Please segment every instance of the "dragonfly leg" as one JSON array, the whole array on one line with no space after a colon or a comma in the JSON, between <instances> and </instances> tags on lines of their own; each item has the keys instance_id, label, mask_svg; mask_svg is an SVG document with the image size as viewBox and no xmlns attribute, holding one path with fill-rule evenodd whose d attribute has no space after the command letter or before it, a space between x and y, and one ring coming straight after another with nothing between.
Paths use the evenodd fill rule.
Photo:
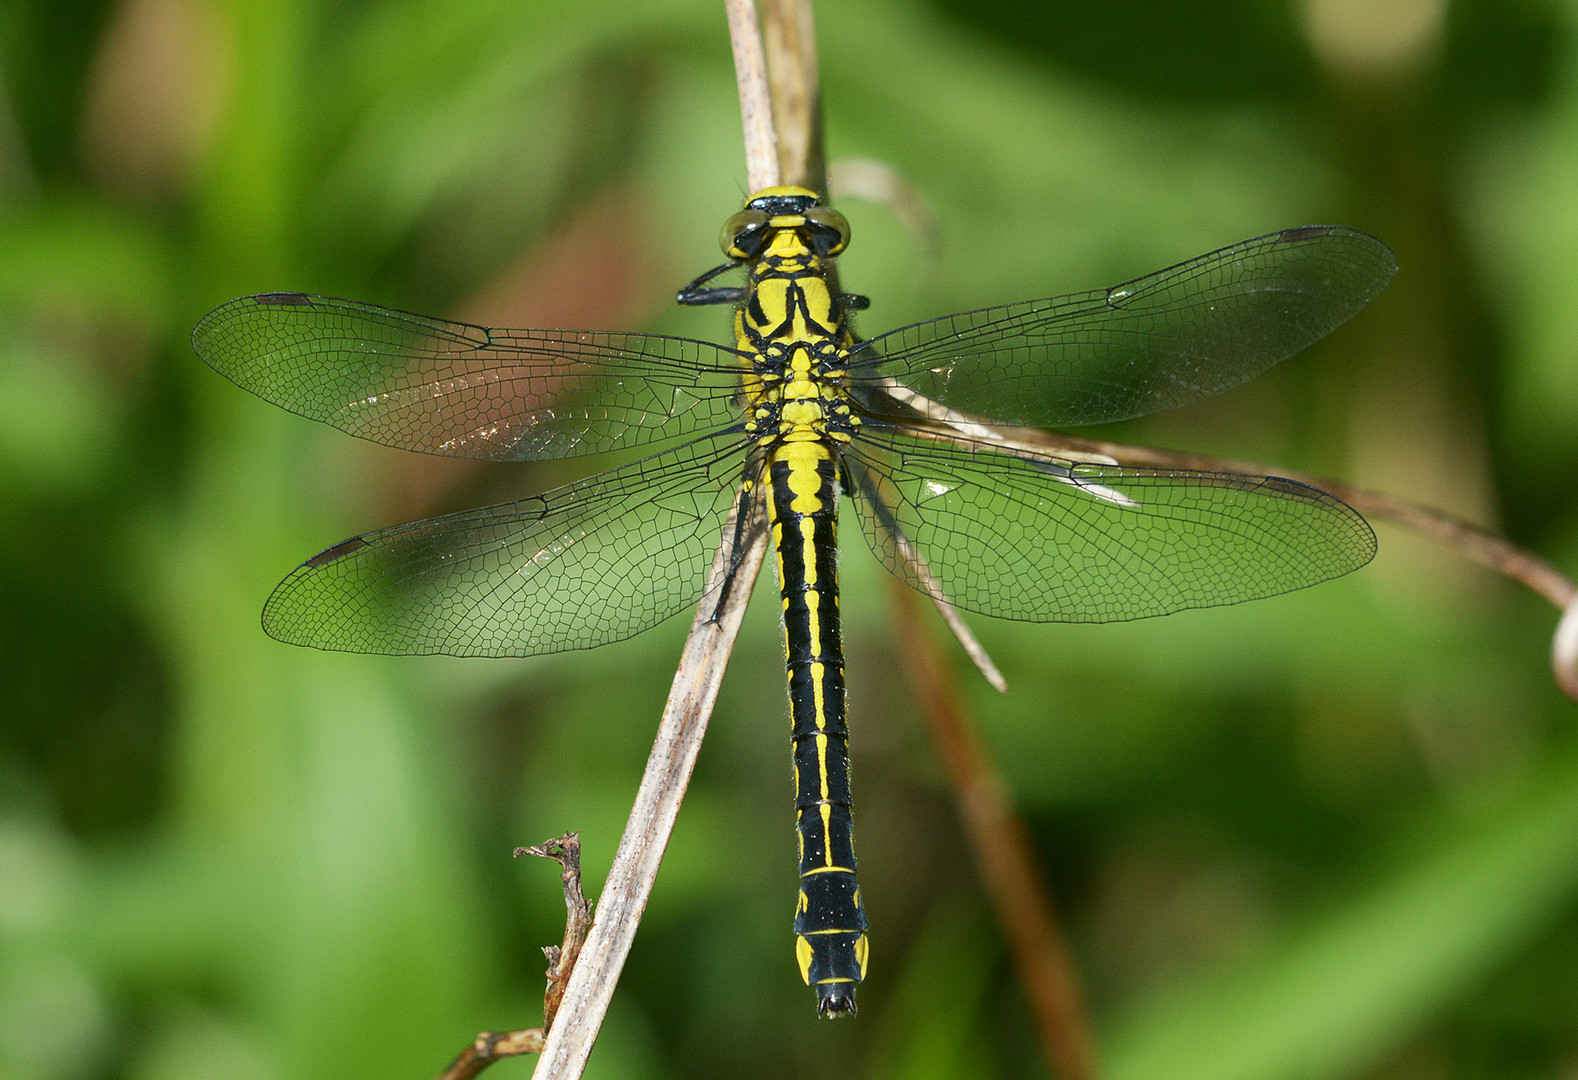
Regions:
<instances>
[{"instance_id":1,"label":"dragonfly leg","mask_svg":"<svg viewBox=\"0 0 1578 1080\"><path fill-rule=\"evenodd\" d=\"M719 589L716 601L708 621L716 624L734 588L747 533L755 514L754 505L755 483L748 478L742 485L734 517L734 534L731 544L731 560Z\"/></svg>"},{"instance_id":2,"label":"dragonfly leg","mask_svg":"<svg viewBox=\"0 0 1578 1080\"><path fill-rule=\"evenodd\" d=\"M680 290L676 297L677 302L683 305L695 306L719 304L736 304L742 302L745 296L745 289L741 287L702 287L711 279L736 267L738 263L731 262L723 264L710 270L699 276Z\"/></svg>"},{"instance_id":3,"label":"dragonfly leg","mask_svg":"<svg viewBox=\"0 0 1578 1080\"><path fill-rule=\"evenodd\" d=\"M745 290L739 287L723 287L682 291L677 297L678 302L685 305L694 306L725 304L738 304L744 300Z\"/></svg>"}]
</instances>

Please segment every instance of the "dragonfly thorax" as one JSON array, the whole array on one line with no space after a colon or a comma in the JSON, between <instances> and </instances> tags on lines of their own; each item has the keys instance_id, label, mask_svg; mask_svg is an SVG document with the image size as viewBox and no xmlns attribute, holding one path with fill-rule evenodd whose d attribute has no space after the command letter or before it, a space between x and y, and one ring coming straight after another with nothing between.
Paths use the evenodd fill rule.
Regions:
<instances>
[{"instance_id":1,"label":"dragonfly thorax","mask_svg":"<svg viewBox=\"0 0 1578 1080\"><path fill-rule=\"evenodd\" d=\"M848 352L853 342L843 310L829 283L826 259L807 243L808 224L804 215L780 214L770 217L760 239L761 253L750 262L750 275L736 319L737 345L750 369L746 390L751 402L749 432L756 438L776 444L818 442L832 446L848 442L854 422L844 384Z\"/></svg>"}]
</instances>

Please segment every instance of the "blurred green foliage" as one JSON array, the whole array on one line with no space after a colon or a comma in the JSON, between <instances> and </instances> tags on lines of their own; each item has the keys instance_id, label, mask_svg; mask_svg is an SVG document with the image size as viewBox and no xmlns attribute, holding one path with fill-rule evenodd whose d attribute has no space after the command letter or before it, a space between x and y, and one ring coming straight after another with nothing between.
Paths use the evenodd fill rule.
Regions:
<instances>
[{"instance_id":1,"label":"blurred green foliage","mask_svg":"<svg viewBox=\"0 0 1578 1080\"><path fill-rule=\"evenodd\" d=\"M266 640L256 619L267 590L303 557L356 531L560 483L565 468L484 469L387 453L282 414L228 386L191 356L186 335L203 311L241 292L300 288L500 323L725 334L721 313L670 310L672 291L718 259L713 238L744 192L739 126L721 5L693 0L268 0L12 0L0 9L0 1078L268 1079L430 1076L476 1032L536 1022L541 956L563 924L554 867L510 863L510 846L582 829L590 882L606 872L677 653L683 620L620 646L523 663L314 655ZM1277 227L1337 220L1391 242L1403 267L1389 294L1328 342L1221 400L1112 431L1124 439L1275 461L1410 495L1500 528L1571 573L1578 564L1578 13L1572 1L1046 5L1007 0L838 0L819 11L829 156L882 160L920 192L938 228L917 236L884 204L843 198L856 235L843 280L873 298L867 331L958 308L1102 285ZM1006 699L961 676L1045 857L1114 1080L1578 1076L1578 731L1546 673L1550 609L1486 573L1383 526L1377 562L1339 583L1252 605L1113 627L979 626L1014 689ZM788 752L774 605L757 596L684 815L591 1070L595 1076L1035 1076L1045 1072L899 666L880 572L855 540L844 557L860 847L875 959L855 1022L819 1024L790 957L794 871Z\"/></svg>"}]
</instances>

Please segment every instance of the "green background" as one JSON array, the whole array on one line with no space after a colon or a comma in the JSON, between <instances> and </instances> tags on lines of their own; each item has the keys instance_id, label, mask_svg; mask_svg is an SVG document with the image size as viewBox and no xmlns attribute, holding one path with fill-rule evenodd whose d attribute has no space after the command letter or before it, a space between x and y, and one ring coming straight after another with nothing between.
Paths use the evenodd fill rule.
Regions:
<instances>
[{"instance_id":1,"label":"green background","mask_svg":"<svg viewBox=\"0 0 1578 1080\"><path fill-rule=\"evenodd\" d=\"M555 867L510 861L511 846L582 829L590 883L606 872L671 675L685 620L599 651L528 661L393 659L307 653L264 638L257 613L276 580L316 549L384 524L534 492L580 473L563 465L490 469L385 451L290 416L242 393L196 361L186 338L206 309L248 291L307 289L490 323L726 334L723 312L674 310L673 290L718 260L714 237L745 192L738 116L721 4L693 0L269 2L8 0L0 9L0 1078L430 1077L477 1031L537 1023L543 946L563 927ZM1420 498L1501 530L1572 573L1578 554L1578 4L1532 0L1083 5L835 0L819 11L829 156L883 161L919 192L935 227L917 232L881 201L840 198L855 230L844 284L873 297L866 333L959 308L1110 284L1277 227L1341 221L1394 246L1402 271L1381 300L1319 347L1221 399L1102 434L1308 469ZM1003 698L953 659L1055 887L1111 1078L1578 1077L1578 716L1547 675L1551 608L1486 572L1383 525L1379 558L1343 581L1256 604L1111 627L976 624L1013 687ZM591 1068L596 1077L1043 1076L1034 1040L900 666L883 574L847 529L844 570L859 846L874 956L856 1021L821 1023L791 961L794 846L782 666L769 591L759 589L671 849Z\"/></svg>"}]
</instances>

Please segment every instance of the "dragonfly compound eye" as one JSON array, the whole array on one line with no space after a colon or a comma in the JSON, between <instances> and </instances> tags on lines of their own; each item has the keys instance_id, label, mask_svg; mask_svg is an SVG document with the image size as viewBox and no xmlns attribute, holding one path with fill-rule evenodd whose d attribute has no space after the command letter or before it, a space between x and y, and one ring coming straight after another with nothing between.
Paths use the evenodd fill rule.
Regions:
<instances>
[{"instance_id":1,"label":"dragonfly compound eye","mask_svg":"<svg viewBox=\"0 0 1578 1080\"><path fill-rule=\"evenodd\" d=\"M771 217L763 210L747 208L733 215L726 221L720 234L720 245L725 255L731 258L741 260L754 258L759 252L767 236L767 228Z\"/></svg>"},{"instance_id":2,"label":"dragonfly compound eye","mask_svg":"<svg viewBox=\"0 0 1578 1080\"><path fill-rule=\"evenodd\" d=\"M809 237L812 248L818 255L826 257L838 254L846 247L850 239L850 229L847 221L843 215L830 207L816 206L805 211L804 216L809 228Z\"/></svg>"}]
</instances>

